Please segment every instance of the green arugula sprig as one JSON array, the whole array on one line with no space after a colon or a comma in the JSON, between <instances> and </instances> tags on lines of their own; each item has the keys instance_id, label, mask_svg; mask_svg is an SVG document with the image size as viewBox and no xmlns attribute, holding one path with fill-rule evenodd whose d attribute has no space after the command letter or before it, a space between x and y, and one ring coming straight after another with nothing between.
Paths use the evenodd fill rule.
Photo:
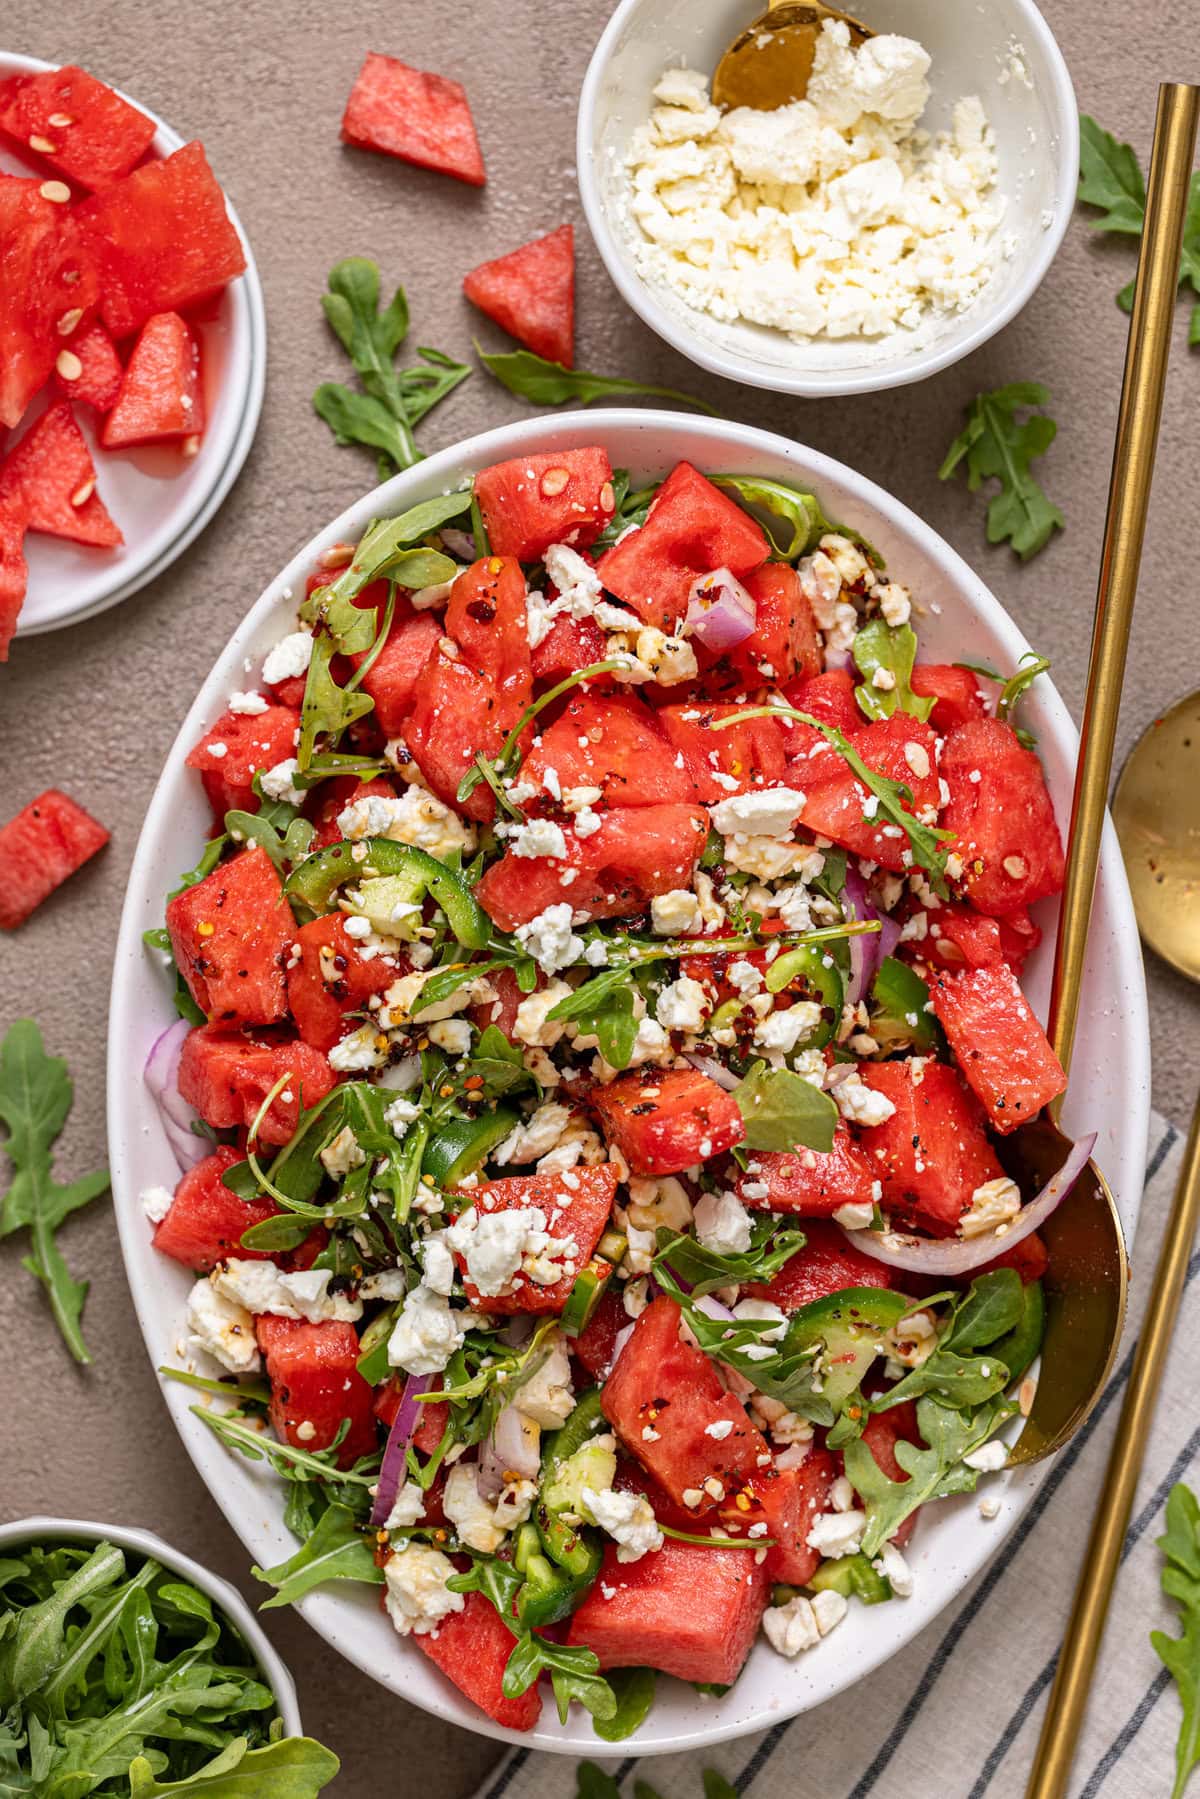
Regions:
<instances>
[{"instance_id":1,"label":"green arugula sprig","mask_svg":"<svg viewBox=\"0 0 1200 1799\"><path fill-rule=\"evenodd\" d=\"M767 533L775 558L791 562L815 548L821 537L834 529L813 494L767 478L716 474L710 477L716 486L732 489L748 509L756 508L778 523L768 525Z\"/></svg>"},{"instance_id":2,"label":"green arugula sprig","mask_svg":"<svg viewBox=\"0 0 1200 1799\"><path fill-rule=\"evenodd\" d=\"M828 1093L789 1069L771 1067L757 1060L732 1093L741 1113L746 1130L739 1148L751 1151L789 1151L801 1146L827 1154L832 1149L838 1116L837 1106Z\"/></svg>"},{"instance_id":3,"label":"green arugula sprig","mask_svg":"<svg viewBox=\"0 0 1200 1799\"><path fill-rule=\"evenodd\" d=\"M1023 652L1017 668L1011 676L1005 677L989 664L960 661L956 665L1000 684L1001 690L996 701L996 716L1011 725L1023 745L1031 749L1036 743L1035 735L1016 723L1015 714L1017 705L1040 675L1049 671L1051 664L1050 659L1032 651Z\"/></svg>"},{"instance_id":4,"label":"green arugula sprig","mask_svg":"<svg viewBox=\"0 0 1200 1799\"><path fill-rule=\"evenodd\" d=\"M514 1605L524 1579L511 1565L491 1557L477 1557L470 1570L454 1577L447 1583L452 1591L463 1593L477 1591L487 1598L516 1639L502 1678L502 1691L507 1698L521 1697L544 1673L549 1673L561 1722L566 1722L571 1701L579 1701L597 1721L615 1721L618 1711L617 1693L599 1670L599 1660L594 1652L581 1646L564 1646L519 1627L514 1620Z\"/></svg>"},{"instance_id":5,"label":"green arugula sprig","mask_svg":"<svg viewBox=\"0 0 1200 1799\"><path fill-rule=\"evenodd\" d=\"M385 1575L374 1559L373 1547L364 1533L362 1518L339 1503L331 1503L321 1515L307 1539L291 1557L267 1570L255 1564L250 1570L254 1578L275 1588L275 1593L259 1608L265 1610L295 1603L318 1585L339 1580L378 1585L383 1584Z\"/></svg>"},{"instance_id":6,"label":"green arugula sprig","mask_svg":"<svg viewBox=\"0 0 1200 1799\"><path fill-rule=\"evenodd\" d=\"M911 683L917 648L917 637L910 624L890 628L883 619L874 619L858 631L852 645L852 656L864 680L855 688L856 701L866 717L873 720L892 716L898 709L923 721L928 721L934 703L933 697L914 695ZM893 684L890 688L877 686L873 678L880 669L891 676Z\"/></svg>"},{"instance_id":7,"label":"green arugula sprig","mask_svg":"<svg viewBox=\"0 0 1200 1799\"><path fill-rule=\"evenodd\" d=\"M0 1238L26 1228L30 1235L30 1251L21 1264L42 1284L66 1347L77 1362L87 1365L92 1359L82 1336L81 1320L89 1282L73 1279L57 1243L57 1231L69 1216L105 1193L109 1187L109 1172L103 1168L64 1185L53 1176L53 1146L64 1127L73 1102L73 1085L64 1060L46 1054L38 1025L28 1018L15 1021L0 1044L0 1120L8 1133L1 1146L13 1169L10 1182L0 1201Z\"/></svg>"},{"instance_id":8,"label":"green arugula sprig","mask_svg":"<svg viewBox=\"0 0 1200 1799\"><path fill-rule=\"evenodd\" d=\"M553 406L569 403L587 405L598 400L631 396L655 397L678 402L715 417L716 409L700 399L683 392L626 378L594 374L545 359L526 349L490 355L476 343L478 358L491 375L513 394L539 406Z\"/></svg>"},{"instance_id":9,"label":"green arugula sprig","mask_svg":"<svg viewBox=\"0 0 1200 1799\"><path fill-rule=\"evenodd\" d=\"M924 1446L898 1439L894 1452L905 1477L894 1481L881 1470L869 1447L860 1439L845 1444L843 1451L846 1476L866 1504L867 1522L861 1545L863 1555L874 1557L915 1509L936 1499L975 1490L979 1471L967 1465L963 1458L989 1440L1018 1411L1015 1403L998 1396L972 1408L958 1409L927 1395L917 1402L917 1427Z\"/></svg>"},{"instance_id":10,"label":"green arugula sprig","mask_svg":"<svg viewBox=\"0 0 1200 1799\"><path fill-rule=\"evenodd\" d=\"M686 1283L694 1298L723 1287L770 1280L806 1243L805 1235L773 1214L764 1214L756 1218L752 1226L750 1246L744 1251L721 1252L707 1247L694 1236L658 1227L656 1265L667 1267L678 1280Z\"/></svg>"},{"instance_id":11,"label":"green arugula sprig","mask_svg":"<svg viewBox=\"0 0 1200 1799\"><path fill-rule=\"evenodd\" d=\"M577 1785L575 1799L620 1799L620 1788L617 1780L610 1772L589 1761L583 1761L577 1765ZM702 1771L703 1799L738 1799L737 1790L718 1770L707 1768ZM633 1799L661 1799L659 1791L643 1778L635 1778L633 1785ZM701 1686L698 1691L710 1691L714 1689Z\"/></svg>"},{"instance_id":12,"label":"green arugula sprig","mask_svg":"<svg viewBox=\"0 0 1200 1799\"><path fill-rule=\"evenodd\" d=\"M394 360L409 331L409 310L403 286L381 310L379 267L367 258L351 257L334 265L322 303L327 320L344 347L361 382L363 392L339 383L322 383L313 394L314 409L329 426L338 445L358 443L376 450L380 481L422 459L414 438L415 426L472 371L440 350L418 347L419 364L398 370Z\"/></svg>"},{"instance_id":13,"label":"green arugula sprig","mask_svg":"<svg viewBox=\"0 0 1200 1799\"><path fill-rule=\"evenodd\" d=\"M513 777L521 760L520 743L527 728L542 711L569 691L602 674L618 671L625 665L621 658L609 658L577 670L528 705L493 757L477 755L473 766L464 776L458 787L456 797L460 805L465 803L482 781L490 786L500 805L513 817L522 816L504 790L503 783Z\"/></svg>"},{"instance_id":14,"label":"green arugula sprig","mask_svg":"<svg viewBox=\"0 0 1200 1799\"><path fill-rule=\"evenodd\" d=\"M1057 435L1056 421L1038 409L1049 404L1048 388L1037 382L1016 382L975 396L967 407L967 425L951 444L939 471L939 479L948 480L965 461L968 490L976 493L986 479L996 479L1001 486L987 504L987 541L992 545L1008 540L1024 562L1044 548L1055 530L1064 528L1064 516L1046 495L1032 471L1032 462L1047 451Z\"/></svg>"},{"instance_id":15,"label":"green arugula sprig","mask_svg":"<svg viewBox=\"0 0 1200 1799\"><path fill-rule=\"evenodd\" d=\"M1077 197L1081 203L1098 209L1103 216L1093 220L1094 230L1140 238L1144 224L1146 196L1145 180L1134 149L1127 143L1121 143L1087 114L1080 115L1080 177ZM1200 296L1200 171L1194 171L1191 178L1181 254L1180 283ZM1200 297L1190 314L1188 341L1192 347L1200 346ZM1135 280L1131 280L1117 295L1117 304L1128 313L1132 308Z\"/></svg>"},{"instance_id":16,"label":"green arugula sprig","mask_svg":"<svg viewBox=\"0 0 1200 1799\"><path fill-rule=\"evenodd\" d=\"M1160 1580L1164 1594L1178 1604L1181 1634L1175 1638L1160 1630L1151 1631L1150 1643L1177 1685L1182 1714L1175 1756L1176 1776L1170 1799L1181 1799L1191 1773L1200 1759L1200 1504L1185 1483L1175 1483L1167 1500L1165 1533L1156 1540L1165 1560Z\"/></svg>"}]
</instances>

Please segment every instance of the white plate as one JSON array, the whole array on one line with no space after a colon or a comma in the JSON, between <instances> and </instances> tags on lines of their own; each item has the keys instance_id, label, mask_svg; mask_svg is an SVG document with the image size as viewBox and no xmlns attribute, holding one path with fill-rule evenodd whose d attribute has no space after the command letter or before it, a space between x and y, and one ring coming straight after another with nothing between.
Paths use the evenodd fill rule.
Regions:
<instances>
[{"instance_id":1,"label":"white plate","mask_svg":"<svg viewBox=\"0 0 1200 1799\"><path fill-rule=\"evenodd\" d=\"M228 214L241 240L247 261L246 271L226 289L208 317L198 322L207 419L199 454L188 460L170 445L110 452L99 449L95 410L83 404L73 409L96 463L99 494L126 538L118 549L91 548L37 533L27 534L28 589L16 632L18 638L46 632L91 616L127 598L167 568L210 521L238 475L248 453L261 412L266 372L266 319L258 273L246 235L232 206ZM170 155L186 141L133 96L124 95L158 126L151 148L156 157ZM56 66L31 57L0 52L0 79L16 73L37 73ZM9 450L56 395L47 387L3 444ZM6 144L0 146L0 171L26 175L39 172Z\"/></svg>"},{"instance_id":2,"label":"white plate","mask_svg":"<svg viewBox=\"0 0 1200 1799\"><path fill-rule=\"evenodd\" d=\"M357 539L369 521L455 487L481 467L512 456L603 441L615 465L632 469L635 486L685 456L702 469L739 470L813 487L830 515L863 532L930 613L921 624L922 654L933 660L963 656L1011 668L1029 645L981 581L933 531L891 496L840 464L791 441L747 426L668 413L616 410L536 419L494 431L442 452L366 496L318 534L259 599L220 656L190 711L155 792L131 872L114 969L109 1038L108 1125L117 1221L135 1307L153 1363L170 1362L182 1332L188 1274L155 1252L138 1194L146 1186L176 1183L177 1171L153 1104L136 1075L156 1037L174 1017L167 981L142 946L142 931L162 921L164 895L196 856L210 816L200 784L182 762L187 750L224 709L229 691L246 686L245 657L256 663L293 622L295 600L319 553L333 542ZM988 1560L1028 1504L1041 1478L1037 1469L995 1477L1003 1502L1000 1519L985 1523L971 1497L942 1504L922 1519L909 1554L917 1581L912 1598L878 1608L854 1607L834 1638L792 1663L760 1644L728 1697L707 1701L682 1684L663 1679L656 1708L630 1746L640 1753L664 1752L741 1735L817 1705L860 1678L909 1642ZM1120 855L1110 826L1099 877L1067 1129L1100 1131L1097 1153L1131 1232L1140 1200L1148 1124L1149 1054L1145 993L1137 933ZM364 1671L410 1701L475 1731L564 1753L605 1753L584 1715L560 1728L548 1703L539 1730L522 1736L490 1724L413 1647L398 1640L370 1590L310 1594L299 1609L327 1641ZM167 1382L163 1394L197 1469L256 1562L271 1566L296 1547L282 1522L282 1492L268 1472L229 1453L188 1409L193 1393ZM1048 681L1039 681L1026 703L1025 720L1037 732L1058 817L1068 817L1077 739L1064 705ZM1048 941L1031 962L1031 997L1044 1008L1051 966Z\"/></svg>"}]
</instances>

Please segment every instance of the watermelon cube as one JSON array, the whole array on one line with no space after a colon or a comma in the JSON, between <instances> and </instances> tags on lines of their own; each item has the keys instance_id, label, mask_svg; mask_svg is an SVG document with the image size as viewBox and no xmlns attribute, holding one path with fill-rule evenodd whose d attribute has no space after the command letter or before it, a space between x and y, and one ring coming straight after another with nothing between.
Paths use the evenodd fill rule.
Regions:
<instances>
[{"instance_id":1,"label":"watermelon cube","mask_svg":"<svg viewBox=\"0 0 1200 1799\"><path fill-rule=\"evenodd\" d=\"M497 555L514 557L525 563L538 561L551 544L564 543L580 549L592 544L616 511L612 471L607 451L595 445L582 448L524 456L492 466L476 474L474 485L492 549Z\"/></svg>"},{"instance_id":2,"label":"watermelon cube","mask_svg":"<svg viewBox=\"0 0 1200 1799\"><path fill-rule=\"evenodd\" d=\"M62 203L46 197L45 189L62 185L0 174L0 426L14 427L21 419L31 399L50 376L66 335L93 304L97 295L97 274L92 257L72 215Z\"/></svg>"},{"instance_id":3,"label":"watermelon cube","mask_svg":"<svg viewBox=\"0 0 1200 1799\"><path fill-rule=\"evenodd\" d=\"M11 505L0 507L0 663L8 660L9 646L15 633L18 618L24 600L27 582L27 567L23 553L24 519Z\"/></svg>"},{"instance_id":4,"label":"watermelon cube","mask_svg":"<svg viewBox=\"0 0 1200 1799\"><path fill-rule=\"evenodd\" d=\"M389 739L401 735L411 713L419 681L436 650L442 634L441 624L433 612L423 611L395 618L385 643L363 679L362 688L375 702L375 716L380 728ZM369 653L365 651L351 658L356 669Z\"/></svg>"},{"instance_id":5,"label":"watermelon cube","mask_svg":"<svg viewBox=\"0 0 1200 1799\"><path fill-rule=\"evenodd\" d=\"M0 929L14 930L57 888L109 841L109 832L75 802L59 790L48 789L0 828Z\"/></svg>"},{"instance_id":6,"label":"watermelon cube","mask_svg":"<svg viewBox=\"0 0 1200 1799\"><path fill-rule=\"evenodd\" d=\"M542 1701L536 1681L522 1696L510 1700L501 1690L504 1669L517 1641L493 1606L480 1592L467 1593L463 1610L442 1618L435 1630L414 1634L412 1641L474 1704L502 1727L522 1731L533 1729L540 1717Z\"/></svg>"},{"instance_id":7,"label":"watermelon cube","mask_svg":"<svg viewBox=\"0 0 1200 1799\"><path fill-rule=\"evenodd\" d=\"M193 1029L183 1043L178 1076L179 1094L215 1129L252 1129L267 1095L284 1074L291 1076L288 1086L276 1097L257 1128L257 1141L274 1147L287 1142L296 1130L301 1108L314 1106L331 1091L337 1080L325 1056L308 1044L266 1034L255 1036L216 1023Z\"/></svg>"},{"instance_id":8,"label":"watermelon cube","mask_svg":"<svg viewBox=\"0 0 1200 1799\"><path fill-rule=\"evenodd\" d=\"M766 1565L772 1580L800 1586L808 1583L821 1560L819 1553L809 1547L806 1540L815 1516L828 1508L829 1491L839 1468L832 1454L824 1449L814 1449L800 1466L792 1468L772 1467L758 1471L741 1491L721 1508L721 1520L730 1525L739 1525L743 1533L754 1525L765 1525L773 1546L768 1550Z\"/></svg>"},{"instance_id":9,"label":"watermelon cube","mask_svg":"<svg viewBox=\"0 0 1200 1799\"><path fill-rule=\"evenodd\" d=\"M445 173L471 185L484 186L487 177L466 92L458 82L411 67L392 57L369 51L349 97L341 125L342 140L361 149L374 150L434 171Z\"/></svg>"},{"instance_id":10,"label":"watermelon cube","mask_svg":"<svg viewBox=\"0 0 1200 1799\"><path fill-rule=\"evenodd\" d=\"M651 1176L678 1173L732 1148L746 1133L738 1102L707 1075L690 1068L663 1070L651 1066L629 1072L597 1090L591 1098L610 1144L617 1145L634 1174Z\"/></svg>"},{"instance_id":11,"label":"watermelon cube","mask_svg":"<svg viewBox=\"0 0 1200 1799\"><path fill-rule=\"evenodd\" d=\"M231 809L258 810L252 784L255 775L293 757L300 723L299 711L285 706L271 706L263 713L246 715L227 711L190 751L185 764L200 771L205 790L219 820Z\"/></svg>"},{"instance_id":12,"label":"watermelon cube","mask_svg":"<svg viewBox=\"0 0 1200 1799\"><path fill-rule=\"evenodd\" d=\"M0 130L25 150L32 150L67 179L91 190L106 187L130 172L149 148L156 131L155 122L102 82L73 64L19 78L6 86L0 106Z\"/></svg>"},{"instance_id":13,"label":"watermelon cube","mask_svg":"<svg viewBox=\"0 0 1200 1799\"><path fill-rule=\"evenodd\" d=\"M302 1040L327 1053L346 1032L346 1013L362 1010L370 998L381 992L410 967L397 956L378 955L367 961L346 931L343 914L335 913L311 921L290 934L298 954L290 956L286 972L287 1002Z\"/></svg>"},{"instance_id":14,"label":"watermelon cube","mask_svg":"<svg viewBox=\"0 0 1200 1799\"><path fill-rule=\"evenodd\" d=\"M571 693L561 714L542 733L522 765L521 782L542 790L548 769L556 771L562 788L598 786L609 807L637 807L671 803L694 804L697 790L690 771L676 764L676 753L656 713L634 695L598 695L590 693Z\"/></svg>"},{"instance_id":15,"label":"watermelon cube","mask_svg":"<svg viewBox=\"0 0 1200 1799\"><path fill-rule=\"evenodd\" d=\"M405 735L406 744L427 785L443 800L470 818L485 822L494 816L495 800L486 783L480 783L463 805L457 807L457 789L479 753L494 757L523 708L520 701L507 705L490 682L462 663L436 656L427 663L418 682Z\"/></svg>"},{"instance_id":16,"label":"watermelon cube","mask_svg":"<svg viewBox=\"0 0 1200 1799\"><path fill-rule=\"evenodd\" d=\"M623 1444L676 1503L686 1506L690 1515L700 1517L740 1489L756 1473L770 1450L739 1400L725 1389L712 1361L680 1335L681 1311L674 1301L662 1295L642 1312L603 1390L602 1406ZM732 1428L722 1437L714 1436L708 1427L728 1423Z\"/></svg>"},{"instance_id":17,"label":"watermelon cube","mask_svg":"<svg viewBox=\"0 0 1200 1799\"><path fill-rule=\"evenodd\" d=\"M708 1548L667 1540L661 1549L626 1565L618 1561L615 1546L607 1545L598 1579L571 1619L567 1642L587 1646L597 1654L601 1667L648 1666L689 1682L727 1686L736 1679L755 1640L772 1581L765 1565L757 1565L754 1550Z\"/></svg>"},{"instance_id":18,"label":"watermelon cube","mask_svg":"<svg viewBox=\"0 0 1200 1799\"><path fill-rule=\"evenodd\" d=\"M567 223L551 233L498 258L479 265L464 278L463 289L467 299L535 354L568 367L573 364L575 259L573 227Z\"/></svg>"},{"instance_id":19,"label":"watermelon cube","mask_svg":"<svg viewBox=\"0 0 1200 1799\"><path fill-rule=\"evenodd\" d=\"M857 1145L844 1121L838 1122L831 1151L821 1152L804 1147L788 1152L758 1152L751 1158L751 1168L736 1178L735 1187L744 1203L750 1207L806 1217L830 1217L844 1205L872 1205L874 1197L875 1174L864 1151Z\"/></svg>"},{"instance_id":20,"label":"watermelon cube","mask_svg":"<svg viewBox=\"0 0 1200 1799\"><path fill-rule=\"evenodd\" d=\"M823 745L798 766L797 779L806 771L802 784L807 798L801 817L806 828L898 874L905 871L913 858L907 840L891 822L878 823L878 806L871 806L871 819L863 812L871 797L845 760L831 745ZM852 746L870 769L906 786L912 797L903 803L905 811L923 817L936 814L939 802L937 739L931 726L900 711L848 733Z\"/></svg>"},{"instance_id":21,"label":"watermelon cube","mask_svg":"<svg viewBox=\"0 0 1200 1799\"><path fill-rule=\"evenodd\" d=\"M959 725L946 738L940 771L950 792L942 823L956 838L948 847L962 857L966 895L977 910L998 917L1021 911L1062 889L1065 868L1062 842L1041 763L1034 751L1024 748L1010 725L992 717L980 717Z\"/></svg>"},{"instance_id":22,"label":"watermelon cube","mask_svg":"<svg viewBox=\"0 0 1200 1799\"><path fill-rule=\"evenodd\" d=\"M568 1191L559 1175L515 1176L492 1181L463 1195L483 1215L537 1207L546 1215L546 1230L554 1237L572 1239L576 1247L568 1259L574 1268L552 1284L538 1284L519 1271L505 1293L483 1296L469 1276L464 1276L464 1289L473 1308L491 1313L560 1313L568 1300L577 1271L586 1265L608 1223L617 1187L617 1170L610 1164L576 1169L577 1185Z\"/></svg>"},{"instance_id":23,"label":"watermelon cube","mask_svg":"<svg viewBox=\"0 0 1200 1799\"><path fill-rule=\"evenodd\" d=\"M206 878L175 895L165 909L174 958L198 1006L215 1022L255 1025L274 1023L286 1015L288 1007L284 962L295 933L295 922L276 868L262 847L253 847L217 867Z\"/></svg>"},{"instance_id":24,"label":"watermelon cube","mask_svg":"<svg viewBox=\"0 0 1200 1799\"><path fill-rule=\"evenodd\" d=\"M68 349L80 365L79 373L66 376L57 364L54 377L55 388L68 400L90 404L99 412L104 413L111 408L120 389L123 371L121 362L109 333L98 319L69 337Z\"/></svg>"},{"instance_id":25,"label":"watermelon cube","mask_svg":"<svg viewBox=\"0 0 1200 1799\"><path fill-rule=\"evenodd\" d=\"M41 415L0 465L0 507L9 507L21 516L27 529L98 547L116 547L125 540L96 490L96 472L92 457L67 401L61 399Z\"/></svg>"},{"instance_id":26,"label":"watermelon cube","mask_svg":"<svg viewBox=\"0 0 1200 1799\"><path fill-rule=\"evenodd\" d=\"M885 1264L867 1256L848 1241L838 1226L825 1220L807 1218L804 1226L805 1246L768 1282L749 1283L743 1290L745 1295L765 1299L790 1313L839 1291L854 1287L890 1287L892 1279L891 1272Z\"/></svg>"},{"instance_id":27,"label":"watermelon cube","mask_svg":"<svg viewBox=\"0 0 1200 1799\"><path fill-rule=\"evenodd\" d=\"M697 705L693 703L662 707L657 715L671 745L672 757L681 756L699 797L707 804L719 803L735 792L787 784L784 734L777 720L765 718L750 719L727 726L721 723L746 709L736 704Z\"/></svg>"},{"instance_id":28,"label":"watermelon cube","mask_svg":"<svg viewBox=\"0 0 1200 1799\"><path fill-rule=\"evenodd\" d=\"M932 1006L967 1082L984 1107L994 1130L1005 1135L1035 1115L1066 1087L1066 1075L1038 1019L1034 1015L1010 967L1003 965L968 967L956 973L937 973L931 983Z\"/></svg>"},{"instance_id":29,"label":"watermelon cube","mask_svg":"<svg viewBox=\"0 0 1200 1799\"><path fill-rule=\"evenodd\" d=\"M314 1323L264 1313L255 1319L256 1333L271 1385L270 1418L278 1438L293 1446L316 1451L330 1446L344 1420L351 1425L336 1455L342 1469L377 1450L378 1438L372 1407L372 1389L358 1372L359 1340L352 1324L331 1320Z\"/></svg>"},{"instance_id":30,"label":"watermelon cube","mask_svg":"<svg viewBox=\"0 0 1200 1799\"><path fill-rule=\"evenodd\" d=\"M110 332L119 339L134 333L155 313L186 309L214 296L245 270L246 262L240 238L229 217L223 193L210 168L202 144L193 141L163 160L149 163L81 204L75 211L101 275L100 311Z\"/></svg>"},{"instance_id":31,"label":"watermelon cube","mask_svg":"<svg viewBox=\"0 0 1200 1799\"><path fill-rule=\"evenodd\" d=\"M462 662L490 683L507 707L524 707L530 699L532 683L526 603L526 583L518 561L494 555L480 559L462 572L453 583L445 616L446 633L458 646Z\"/></svg>"},{"instance_id":32,"label":"watermelon cube","mask_svg":"<svg viewBox=\"0 0 1200 1799\"><path fill-rule=\"evenodd\" d=\"M608 641L605 632L591 619L576 620L565 614L556 617L545 637L532 649L531 666L534 680L548 686L607 658ZM592 684L598 689L610 688L613 682L610 675L596 676Z\"/></svg>"},{"instance_id":33,"label":"watermelon cube","mask_svg":"<svg viewBox=\"0 0 1200 1799\"><path fill-rule=\"evenodd\" d=\"M175 311L156 314L145 322L126 366L118 394L104 426L100 443L109 449L169 439L200 437L206 424L198 342L184 319Z\"/></svg>"},{"instance_id":34,"label":"watermelon cube","mask_svg":"<svg viewBox=\"0 0 1200 1799\"><path fill-rule=\"evenodd\" d=\"M185 1173L178 1184L172 1204L153 1232L154 1248L197 1272L207 1273L225 1258L270 1259L262 1252L242 1247L241 1238L250 1227L278 1213L275 1202L260 1198L245 1202L222 1183L225 1170L246 1160L242 1153L224 1144Z\"/></svg>"},{"instance_id":35,"label":"watermelon cube","mask_svg":"<svg viewBox=\"0 0 1200 1799\"><path fill-rule=\"evenodd\" d=\"M896 1110L881 1124L860 1128L859 1139L883 1187L884 1208L939 1235L954 1231L976 1188L1003 1174L984 1127L983 1107L946 1063L918 1058L860 1065L862 1082L889 1098Z\"/></svg>"}]
</instances>

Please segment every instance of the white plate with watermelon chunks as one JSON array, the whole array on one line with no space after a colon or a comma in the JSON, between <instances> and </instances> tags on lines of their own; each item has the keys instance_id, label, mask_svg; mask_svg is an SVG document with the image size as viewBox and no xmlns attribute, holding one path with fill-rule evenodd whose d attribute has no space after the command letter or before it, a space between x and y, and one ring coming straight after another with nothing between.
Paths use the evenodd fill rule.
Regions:
<instances>
[{"instance_id":1,"label":"white plate with watermelon chunks","mask_svg":"<svg viewBox=\"0 0 1200 1799\"><path fill-rule=\"evenodd\" d=\"M210 520L241 469L257 426L265 379L266 315L250 245L198 142L186 141L154 114L82 69L0 51L0 563L0 661L12 636L49 631L105 609L132 594L168 566Z\"/></svg>"}]
</instances>

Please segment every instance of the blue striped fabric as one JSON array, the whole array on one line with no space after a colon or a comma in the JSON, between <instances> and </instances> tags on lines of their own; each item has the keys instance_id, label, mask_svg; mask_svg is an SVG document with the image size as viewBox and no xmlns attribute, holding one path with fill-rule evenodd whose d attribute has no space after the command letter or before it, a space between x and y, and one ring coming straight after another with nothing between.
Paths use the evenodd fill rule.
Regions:
<instances>
[{"instance_id":1,"label":"blue striped fabric","mask_svg":"<svg viewBox=\"0 0 1200 1799\"><path fill-rule=\"evenodd\" d=\"M1077 1571L1083 1528L1099 1488L1131 1362L1154 1259L1182 1154L1182 1140L1157 1116L1154 1120L1125 1348L1108 1388L1088 1422L1052 1467L1028 1509L989 1567L905 1651L858 1688L769 1731L716 1749L643 1761L629 1754L611 1769L631 1799L635 1777L644 1777L667 1799L701 1799L701 1770L712 1765L753 1799L1016 1799L1023 1792ZM1158 1537L1168 1490L1180 1478L1200 1485L1200 1425L1193 1346L1200 1338L1200 1252L1193 1257L1176 1340L1124 1551L1096 1685L1070 1788L1072 1799L1165 1799L1171 1788L1179 1707L1170 1682L1148 1643L1151 1628L1173 1628L1171 1609L1160 1595ZM476 1799L564 1799L574 1786L560 1758L523 1749L507 1756L480 1789Z\"/></svg>"}]
</instances>

